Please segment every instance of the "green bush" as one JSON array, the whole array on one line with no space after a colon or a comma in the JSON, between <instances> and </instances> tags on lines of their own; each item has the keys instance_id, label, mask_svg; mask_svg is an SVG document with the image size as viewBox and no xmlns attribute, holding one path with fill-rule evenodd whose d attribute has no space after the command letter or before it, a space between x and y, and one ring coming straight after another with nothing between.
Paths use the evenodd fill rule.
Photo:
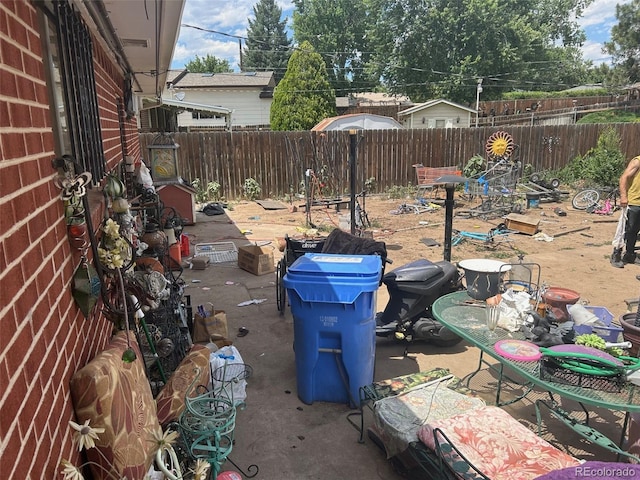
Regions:
<instances>
[{"instance_id":1,"label":"green bush","mask_svg":"<svg viewBox=\"0 0 640 480\"><path fill-rule=\"evenodd\" d=\"M626 165L626 160L620 148L620 137L616 130L612 128L607 128L600 135L598 139L597 146L589 150L585 155L574 158L571 162L558 172L558 176L563 182L573 183L581 181L586 184L606 186L616 186L623 171Z\"/></svg>"},{"instance_id":2,"label":"green bush","mask_svg":"<svg viewBox=\"0 0 640 480\"><path fill-rule=\"evenodd\" d=\"M244 182L243 187L243 192L245 197L250 200L254 200L260 197L261 191L261 187L259 183L255 179L251 178L247 178Z\"/></svg>"},{"instance_id":3,"label":"green bush","mask_svg":"<svg viewBox=\"0 0 640 480\"><path fill-rule=\"evenodd\" d=\"M201 181L198 177L191 183L196 192L195 194L195 198L198 203L203 203L211 201L217 201L221 199L221 185L217 182L213 181L208 183L205 187L201 185Z\"/></svg>"}]
</instances>

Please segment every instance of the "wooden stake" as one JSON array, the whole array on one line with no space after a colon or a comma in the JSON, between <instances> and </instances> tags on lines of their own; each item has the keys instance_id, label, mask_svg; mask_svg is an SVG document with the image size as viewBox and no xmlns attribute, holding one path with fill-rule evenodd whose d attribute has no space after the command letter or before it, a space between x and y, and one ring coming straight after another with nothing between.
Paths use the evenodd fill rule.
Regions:
<instances>
[{"instance_id":1,"label":"wooden stake","mask_svg":"<svg viewBox=\"0 0 640 480\"><path fill-rule=\"evenodd\" d=\"M572 233L574 233L590 229L592 227L588 226L584 226L586 227L582 227L557 233L552 235L554 238Z\"/></svg>"}]
</instances>

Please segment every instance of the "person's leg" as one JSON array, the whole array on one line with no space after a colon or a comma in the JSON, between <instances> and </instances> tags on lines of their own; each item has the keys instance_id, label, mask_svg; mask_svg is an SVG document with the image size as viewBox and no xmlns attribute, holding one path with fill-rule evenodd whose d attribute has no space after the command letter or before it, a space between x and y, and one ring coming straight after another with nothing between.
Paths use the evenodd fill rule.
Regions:
<instances>
[{"instance_id":1,"label":"person's leg","mask_svg":"<svg viewBox=\"0 0 640 480\"><path fill-rule=\"evenodd\" d=\"M635 248L636 241L640 230L640 206L634 206L629 206L627 210L627 221L625 235L625 253L622 259L624 263L634 263L636 259Z\"/></svg>"}]
</instances>

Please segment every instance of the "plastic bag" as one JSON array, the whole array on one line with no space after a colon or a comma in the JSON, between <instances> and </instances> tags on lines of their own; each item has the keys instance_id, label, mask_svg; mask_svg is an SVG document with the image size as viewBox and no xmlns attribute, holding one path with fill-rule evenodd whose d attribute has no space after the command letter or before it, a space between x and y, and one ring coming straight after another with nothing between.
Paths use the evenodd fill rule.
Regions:
<instances>
[{"instance_id":1,"label":"plastic bag","mask_svg":"<svg viewBox=\"0 0 640 480\"><path fill-rule=\"evenodd\" d=\"M153 180L149 170L145 163L141 161L140 169L139 167L137 179L138 183L142 185L146 189L150 190L155 191L153 184Z\"/></svg>"},{"instance_id":2,"label":"plastic bag","mask_svg":"<svg viewBox=\"0 0 640 480\"><path fill-rule=\"evenodd\" d=\"M622 249L625 245L625 232L628 208L624 207L621 212L614 237L612 241L612 246L616 249Z\"/></svg>"},{"instance_id":3,"label":"plastic bag","mask_svg":"<svg viewBox=\"0 0 640 480\"><path fill-rule=\"evenodd\" d=\"M240 354L236 347L232 346L225 346L210 354L210 360L212 375L212 382L210 387L217 396L225 397L235 405L243 404L246 398L246 387L247 367L244 363Z\"/></svg>"},{"instance_id":4,"label":"plastic bag","mask_svg":"<svg viewBox=\"0 0 640 480\"><path fill-rule=\"evenodd\" d=\"M500 316L498 324L501 328L514 332L519 330L527 316L527 312L532 310L531 301L531 297L527 292L521 291L516 291L509 289L502 294L502 298L500 304Z\"/></svg>"}]
</instances>

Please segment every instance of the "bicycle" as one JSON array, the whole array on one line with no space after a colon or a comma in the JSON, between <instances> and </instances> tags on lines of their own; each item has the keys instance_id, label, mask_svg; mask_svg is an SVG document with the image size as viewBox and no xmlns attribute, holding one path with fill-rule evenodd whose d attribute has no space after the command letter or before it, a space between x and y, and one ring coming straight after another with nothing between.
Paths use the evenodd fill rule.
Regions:
<instances>
[{"instance_id":1,"label":"bicycle","mask_svg":"<svg viewBox=\"0 0 640 480\"><path fill-rule=\"evenodd\" d=\"M364 190L356 195L354 210L355 212L355 224L357 232L359 232L359 236L363 236L364 230L371 227L371 223L368 217L365 206L366 202L366 190ZM361 198L361 202L358 200Z\"/></svg>"},{"instance_id":2,"label":"bicycle","mask_svg":"<svg viewBox=\"0 0 640 480\"><path fill-rule=\"evenodd\" d=\"M609 187L591 188L587 188L580 191L575 194L572 199L572 207L577 210L582 210L591 213L610 214L616 211L619 207L617 204L620 192L618 187L608 186ZM601 197L604 197L603 201L601 203Z\"/></svg>"}]
</instances>

